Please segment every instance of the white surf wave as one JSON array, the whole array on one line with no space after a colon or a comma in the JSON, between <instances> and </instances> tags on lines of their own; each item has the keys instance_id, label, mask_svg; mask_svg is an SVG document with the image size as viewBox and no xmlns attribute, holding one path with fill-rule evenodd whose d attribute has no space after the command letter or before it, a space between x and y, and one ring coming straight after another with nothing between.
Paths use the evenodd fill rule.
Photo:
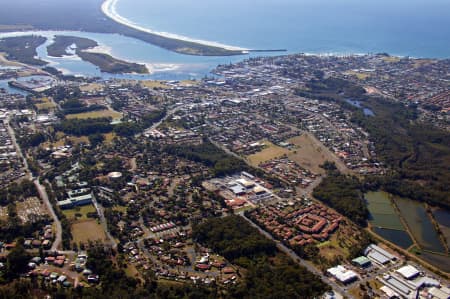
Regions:
<instances>
[{"instance_id":1,"label":"white surf wave","mask_svg":"<svg viewBox=\"0 0 450 299\"><path fill-rule=\"evenodd\" d=\"M134 29L144 32L161 36L167 38L196 43L208 46L217 47L233 51L245 51L249 49L224 44L217 42L198 39L188 37L172 33L156 31L148 28L143 27L118 14L116 7L118 0L105 0L102 5L101 8L104 14L113 20L119 23Z\"/></svg>"}]
</instances>

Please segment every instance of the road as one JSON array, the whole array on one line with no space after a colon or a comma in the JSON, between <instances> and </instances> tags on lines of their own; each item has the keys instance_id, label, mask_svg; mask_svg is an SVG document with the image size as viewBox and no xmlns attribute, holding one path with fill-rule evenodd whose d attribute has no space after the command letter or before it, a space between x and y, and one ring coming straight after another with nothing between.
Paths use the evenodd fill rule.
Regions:
<instances>
[{"instance_id":1,"label":"road","mask_svg":"<svg viewBox=\"0 0 450 299\"><path fill-rule=\"evenodd\" d=\"M302 197L310 197L315 188L322 182L324 177L322 176L318 176L308 187L304 188L296 187L297 194L301 196Z\"/></svg>"},{"instance_id":2,"label":"road","mask_svg":"<svg viewBox=\"0 0 450 299\"><path fill-rule=\"evenodd\" d=\"M327 284L331 286L333 290L341 294L345 294L346 298L355 299L354 297L347 293L345 289L336 283L332 281L326 276L317 269L311 264L303 259L302 259L293 251L287 247L279 241L273 238L269 233L262 229L256 224L248 218L247 218L242 211L239 215L246 220L249 224L257 229L261 234L275 242L278 249L283 252L290 257L296 262L311 272L317 275Z\"/></svg>"},{"instance_id":3,"label":"road","mask_svg":"<svg viewBox=\"0 0 450 299\"><path fill-rule=\"evenodd\" d=\"M44 202L50 214L54 221L56 230L55 235L55 239L52 245L51 250L52 251L57 251L62 241L62 227L61 223L56 214L54 211L53 207L49 200L48 195L46 191L44 186L42 186L39 182L39 178L34 179L34 183L38 191L39 195Z\"/></svg>"},{"instance_id":4,"label":"road","mask_svg":"<svg viewBox=\"0 0 450 299\"><path fill-rule=\"evenodd\" d=\"M32 175L28 165L27 159L23 155L21 147L18 144L16 138L15 133L13 129L10 124L10 115L8 115L8 118L6 123L7 125L7 129L12 141L14 146L15 146L18 156L22 159L25 171L29 177L31 179L32 179Z\"/></svg>"},{"instance_id":5,"label":"road","mask_svg":"<svg viewBox=\"0 0 450 299\"><path fill-rule=\"evenodd\" d=\"M145 130L145 131L152 130L156 129L158 126L175 113L182 108L183 108L183 105L179 105L170 110L166 112L166 114L162 119L155 123L150 127L146 129ZM135 135L136 138L141 136L144 133L139 133Z\"/></svg>"},{"instance_id":6,"label":"road","mask_svg":"<svg viewBox=\"0 0 450 299\"><path fill-rule=\"evenodd\" d=\"M104 210L102 206L98 203L94 195L92 193L92 200L93 204L97 211L98 217L99 215L100 222L105 232L107 237L110 241L110 243L113 249L116 250L117 248L117 243L116 241L110 233L107 226L107 222L104 216Z\"/></svg>"},{"instance_id":7,"label":"road","mask_svg":"<svg viewBox=\"0 0 450 299\"><path fill-rule=\"evenodd\" d=\"M30 180L33 180L34 185L35 185L40 197L43 201L47 208L55 224L55 239L50 250L53 251L57 251L60 246L62 242L62 225L55 212L52 205L49 200L45 187L41 185L39 181L39 177L33 178L26 159L23 154L21 149L17 142L14 131L10 124L10 119L8 116L7 127L8 131L12 141L17 150L18 155L23 161L24 166L25 170L28 175Z\"/></svg>"}]
</instances>

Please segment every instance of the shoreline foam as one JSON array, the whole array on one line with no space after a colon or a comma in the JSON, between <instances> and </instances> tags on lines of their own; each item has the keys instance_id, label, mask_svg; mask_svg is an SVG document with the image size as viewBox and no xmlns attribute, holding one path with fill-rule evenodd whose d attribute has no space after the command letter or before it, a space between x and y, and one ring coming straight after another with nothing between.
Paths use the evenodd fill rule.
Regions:
<instances>
[{"instance_id":1,"label":"shoreline foam","mask_svg":"<svg viewBox=\"0 0 450 299\"><path fill-rule=\"evenodd\" d=\"M216 47L231 51L248 51L249 49L233 46L228 45L216 42L192 38L167 32L161 32L146 28L136 24L124 17L120 16L117 12L116 7L118 0L105 0L102 4L101 9L104 14L111 19L116 22L139 31L160 36L165 38L195 43L207 46Z\"/></svg>"}]
</instances>

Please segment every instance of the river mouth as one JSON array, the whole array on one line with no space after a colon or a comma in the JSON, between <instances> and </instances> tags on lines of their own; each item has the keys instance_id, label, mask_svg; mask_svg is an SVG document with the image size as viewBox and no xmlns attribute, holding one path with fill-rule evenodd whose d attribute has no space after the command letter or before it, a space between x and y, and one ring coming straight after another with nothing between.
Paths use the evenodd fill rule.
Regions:
<instances>
[{"instance_id":1,"label":"river mouth","mask_svg":"<svg viewBox=\"0 0 450 299\"><path fill-rule=\"evenodd\" d=\"M36 49L38 58L49 63L45 66L50 66L60 71L65 75L70 75L88 77L98 77L106 80L111 79L138 80L178 80L201 79L207 76L214 76L210 73L217 65L233 63L242 60L242 57L236 56L213 57L207 56L192 56L175 53L136 39L117 34L101 33L92 33L76 31L26 31L22 32L10 32L0 33L0 39L11 37L36 35L47 38L46 42ZM63 57L55 57L48 55L47 48L53 42L55 35L71 36L90 39L95 41L99 44L98 48L117 59L146 65L151 74L114 74L102 72L94 65L88 62L81 60L77 55L66 55ZM250 57L256 57L257 53L247 55Z\"/></svg>"}]
</instances>

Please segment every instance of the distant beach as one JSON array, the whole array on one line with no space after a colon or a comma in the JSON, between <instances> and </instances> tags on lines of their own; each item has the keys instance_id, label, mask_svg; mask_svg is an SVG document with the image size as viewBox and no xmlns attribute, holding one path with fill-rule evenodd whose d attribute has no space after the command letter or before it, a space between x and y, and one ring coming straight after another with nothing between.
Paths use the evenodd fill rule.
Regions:
<instances>
[{"instance_id":1,"label":"distant beach","mask_svg":"<svg viewBox=\"0 0 450 299\"><path fill-rule=\"evenodd\" d=\"M136 30L160 36L166 38L195 43L200 44L206 46L216 47L231 51L243 51L243 53L247 53L248 49L243 48L224 44L212 41L208 41L204 40L187 37L167 32L163 32L155 31L151 29L140 26L127 19L123 17L118 14L116 9L116 5L119 0L105 0L101 7L103 13L108 17L116 22Z\"/></svg>"}]
</instances>

